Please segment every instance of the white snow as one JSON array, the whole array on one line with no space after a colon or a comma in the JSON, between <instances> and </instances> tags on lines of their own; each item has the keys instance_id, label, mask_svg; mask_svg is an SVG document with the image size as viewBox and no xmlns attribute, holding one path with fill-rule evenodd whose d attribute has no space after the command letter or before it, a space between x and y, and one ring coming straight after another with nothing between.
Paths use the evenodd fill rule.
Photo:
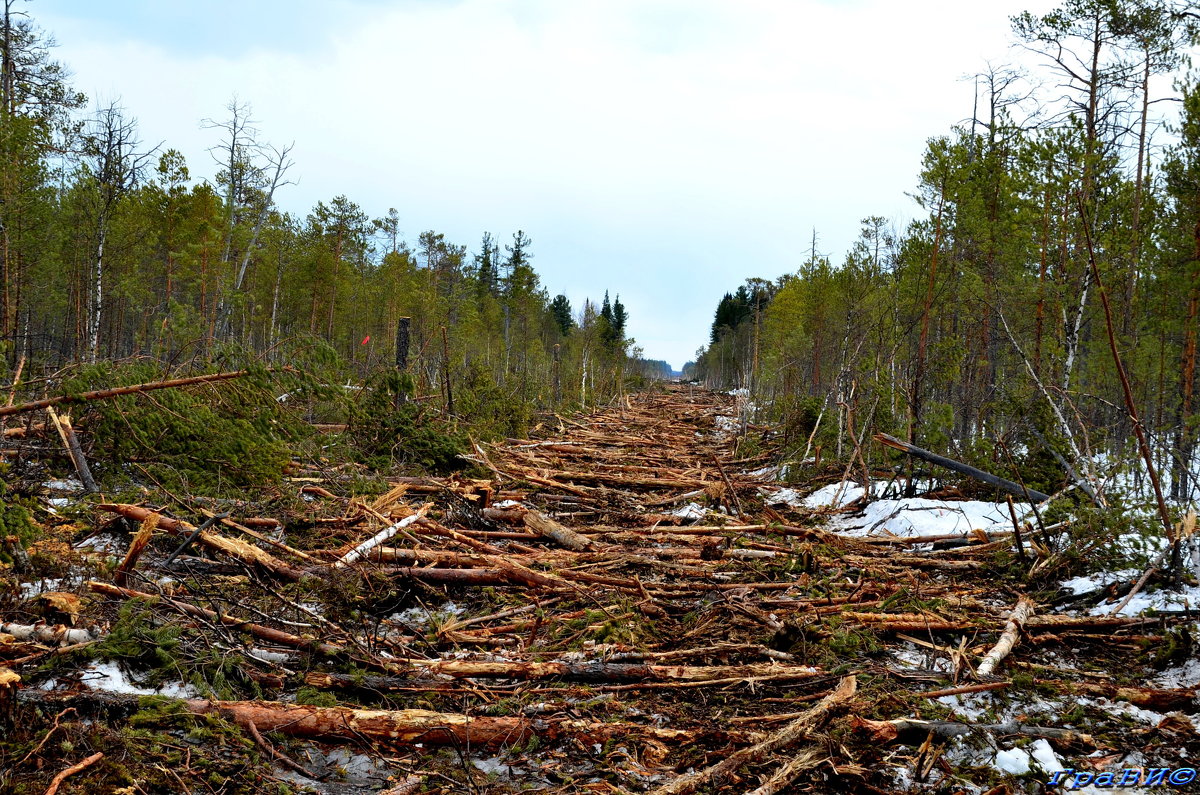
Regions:
<instances>
[{"instance_id":1,"label":"white snow","mask_svg":"<svg viewBox=\"0 0 1200 795\"><path fill-rule=\"evenodd\" d=\"M82 671L82 682L94 690L112 693L136 695L155 695L181 699L196 698L200 695L192 686L181 682L167 683L157 690L136 684L112 661L92 663ZM44 690L53 690L57 684L57 679L50 679L39 686Z\"/></svg>"},{"instance_id":2,"label":"white snow","mask_svg":"<svg viewBox=\"0 0 1200 795\"><path fill-rule=\"evenodd\" d=\"M1030 770L1030 755L1019 748L1008 750L1002 750L997 752L993 761L994 766L1000 771L1014 775L1026 775Z\"/></svg>"},{"instance_id":3,"label":"white snow","mask_svg":"<svg viewBox=\"0 0 1200 795\"><path fill-rule=\"evenodd\" d=\"M670 512L671 515L691 520L698 520L703 518L706 512L704 508L694 501L687 504Z\"/></svg>"},{"instance_id":4,"label":"white snow","mask_svg":"<svg viewBox=\"0 0 1200 795\"><path fill-rule=\"evenodd\" d=\"M23 598L29 599L42 593L61 590L65 579L40 579L35 581L21 584L21 593Z\"/></svg>"},{"instance_id":5,"label":"white snow","mask_svg":"<svg viewBox=\"0 0 1200 795\"><path fill-rule=\"evenodd\" d=\"M1077 577L1066 580L1061 583L1061 588L1071 591L1075 596L1098 590L1113 583L1130 580L1139 576L1141 572L1137 569L1123 569L1118 571L1108 572L1102 572L1086 576Z\"/></svg>"},{"instance_id":6,"label":"white snow","mask_svg":"<svg viewBox=\"0 0 1200 795\"><path fill-rule=\"evenodd\" d=\"M1144 590L1135 595L1131 601L1120 611L1119 616L1137 616L1148 610L1170 610L1191 609L1200 604L1200 586L1189 586L1179 590L1160 589L1149 591ZM1121 597L1114 600L1104 602L1092 608L1089 612L1093 615L1108 615L1125 597Z\"/></svg>"},{"instance_id":7,"label":"white snow","mask_svg":"<svg viewBox=\"0 0 1200 795\"><path fill-rule=\"evenodd\" d=\"M905 537L919 537L933 535L965 535L974 529L1003 531L1006 523L1010 523L1006 503L994 503L979 501L950 501L919 498L896 500L877 500L869 504L860 517L837 517L829 523L835 531L852 536L891 535Z\"/></svg>"},{"instance_id":8,"label":"white snow","mask_svg":"<svg viewBox=\"0 0 1200 795\"><path fill-rule=\"evenodd\" d=\"M882 536L917 537L932 535L965 535L975 529L1006 532L1011 529L1011 519L1006 502L992 502L973 500L946 500L922 498L884 498L890 486L882 482L871 483L872 500L858 516L832 516L828 524L831 530L848 536ZM867 491L854 481L844 481L824 486L802 499L802 506L814 510L842 508L864 497ZM768 499L791 504L792 490L784 489ZM1019 516L1028 509L1027 503L1014 503ZM922 488L933 484L921 483Z\"/></svg>"},{"instance_id":9,"label":"white snow","mask_svg":"<svg viewBox=\"0 0 1200 795\"><path fill-rule=\"evenodd\" d=\"M859 485L849 480L825 486L812 493L803 502L804 506L812 509L833 508L840 508L860 498L865 494L865 490Z\"/></svg>"},{"instance_id":10,"label":"white snow","mask_svg":"<svg viewBox=\"0 0 1200 795\"><path fill-rule=\"evenodd\" d=\"M506 499L493 504L492 507L500 509L503 509L522 506L520 502L512 499Z\"/></svg>"},{"instance_id":11,"label":"white snow","mask_svg":"<svg viewBox=\"0 0 1200 795\"><path fill-rule=\"evenodd\" d=\"M422 627L435 624L441 624L464 613L466 608L453 602L448 602L435 609L430 609L423 606L415 606L392 615L389 620L415 627Z\"/></svg>"},{"instance_id":12,"label":"white snow","mask_svg":"<svg viewBox=\"0 0 1200 795\"><path fill-rule=\"evenodd\" d=\"M807 507L806 499L796 490L789 488L784 488L771 493L767 490L760 488L760 492L766 499L767 504L772 505L787 505L791 507Z\"/></svg>"},{"instance_id":13,"label":"white snow","mask_svg":"<svg viewBox=\"0 0 1200 795\"><path fill-rule=\"evenodd\" d=\"M1044 773L1051 774L1064 770L1064 768L1053 749L1045 738L1038 738L1029 747L1029 752L1035 762Z\"/></svg>"},{"instance_id":14,"label":"white snow","mask_svg":"<svg viewBox=\"0 0 1200 795\"><path fill-rule=\"evenodd\" d=\"M1200 659L1193 658L1185 661L1182 665L1164 670L1154 680L1156 686L1163 688L1179 688L1194 687L1200 683ZM1195 635L1196 629L1194 624L1191 630Z\"/></svg>"}]
</instances>

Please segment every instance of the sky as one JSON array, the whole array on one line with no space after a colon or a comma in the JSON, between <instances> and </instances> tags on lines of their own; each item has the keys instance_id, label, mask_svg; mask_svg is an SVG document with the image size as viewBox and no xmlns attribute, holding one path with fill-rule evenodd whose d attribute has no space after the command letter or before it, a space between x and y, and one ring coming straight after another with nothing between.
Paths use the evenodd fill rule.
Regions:
<instances>
[{"instance_id":1,"label":"sky","mask_svg":"<svg viewBox=\"0 0 1200 795\"><path fill-rule=\"evenodd\" d=\"M815 228L818 250L839 263L868 215L886 215L901 229L919 211L911 199L926 141L972 116L972 74L1023 58L1012 46L1008 17L1025 10L1043 13L1055 4L1037 0L327 0L35 0L25 9L60 45L54 56L73 71L75 87L103 105L116 100L138 119L141 139L183 151L194 177L211 178L217 170L207 150L221 137L201 120L223 118L233 97L250 104L263 140L293 147L295 183L276 194L280 208L303 215L318 201L344 194L375 218L396 207L405 240L432 229L475 252L485 231L507 242L519 228L532 239L533 262L551 295L565 293L577 311L585 298L617 293L629 311L629 331L648 358L665 359L677 369L705 343L718 300L749 277L773 278L796 270L808 255Z\"/></svg>"}]
</instances>

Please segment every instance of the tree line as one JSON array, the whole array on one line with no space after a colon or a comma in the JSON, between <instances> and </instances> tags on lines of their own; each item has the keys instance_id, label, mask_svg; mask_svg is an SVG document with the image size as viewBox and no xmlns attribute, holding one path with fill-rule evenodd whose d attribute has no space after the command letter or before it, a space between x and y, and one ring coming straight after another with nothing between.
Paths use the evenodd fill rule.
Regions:
<instances>
[{"instance_id":1,"label":"tree line","mask_svg":"<svg viewBox=\"0 0 1200 795\"><path fill-rule=\"evenodd\" d=\"M886 430L918 443L1003 462L1006 451L1047 450L1085 483L1102 475L1103 463L1134 457L1134 415L1146 430L1155 462L1175 500L1194 499L1198 425L1196 390L1197 335L1200 330L1200 82L1188 59L1200 20L1193 5L1162 0L1068 0L1047 15L1021 14L1011 20L1015 43L1038 56L1040 70L1030 75L1011 67L990 67L976 77L977 105L969 120L928 141L914 195L923 213L900 231L884 217L863 218L860 234L840 264L819 253L815 231L798 270L774 280L751 278L717 306L710 343L699 355L694 373L716 387L746 386L768 399L804 448L819 417L828 416L828 442L846 457L871 430ZM1163 77L1173 78L1173 90L1156 94Z\"/></svg>"},{"instance_id":2,"label":"tree line","mask_svg":"<svg viewBox=\"0 0 1200 795\"><path fill-rule=\"evenodd\" d=\"M204 120L217 170L214 180L196 179L180 151L141 142L135 118L117 102L88 112L86 98L71 87L68 71L50 55L55 42L12 0L4 0L0 60L0 338L5 368L27 360L30 367L148 355L167 362L213 359L230 346L276 362L298 343L324 348L361 375L394 361L401 318L408 318L409 365L420 391L470 394L496 390L522 406L594 403L623 389L633 342L627 335L627 312L619 298L573 308L565 295L550 296L533 266L532 240L519 230L506 242L484 233L475 253L435 231L421 232L414 246L404 241L396 209L375 218L344 194L319 202L305 215L282 211L277 201L295 171L290 148L266 141L247 104L231 101L221 118Z\"/></svg>"}]
</instances>

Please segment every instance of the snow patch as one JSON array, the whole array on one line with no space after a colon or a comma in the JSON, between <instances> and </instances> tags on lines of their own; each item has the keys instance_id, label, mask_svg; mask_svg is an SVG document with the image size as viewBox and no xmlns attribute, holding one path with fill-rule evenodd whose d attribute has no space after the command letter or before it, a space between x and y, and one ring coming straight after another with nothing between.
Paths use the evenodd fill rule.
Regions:
<instances>
[{"instance_id":1,"label":"snow patch","mask_svg":"<svg viewBox=\"0 0 1200 795\"><path fill-rule=\"evenodd\" d=\"M997 752L993 761L995 768L1005 773L1021 776L1030 772L1030 755L1019 748L1009 750L1002 750Z\"/></svg>"},{"instance_id":2,"label":"snow patch","mask_svg":"<svg viewBox=\"0 0 1200 795\"><path fill-rule=\"evenodd\" d=\"M86 668L81 671L81 681L93 690L120 694L161 696L184 699L196 698L201 695L193 686L180 682L169 682L156 689L145 687L134 682L112 660L102 662L93 662ZM53 690L58 684L58 679L51 679L39 685L42 690Z\"/></svg>"},{"instance_id":3,"label":"snow patch","mask_svg":"<svg viewBox=\"0 0 1200 795\"><path fill-rule=\"evenodd\" d=\"M1118 616L1137 616L1149 610L1181 610L1192 609L1200 604L1200 586L1189 586L1179 590L1160 589L1148 592L1144 591L1138 593L1119 611ZM1114 600L1107 601L1090 609L1090 615L1107 615L1124 600L1124 596Z\"/></svg>"},{"instance_id":4,"label":"snow patch","mask_svg":"<svg viewBox=\"0 0 1200 795\"><path fill-rule=\"evenodd\" d=\"M670 512L671 515L690 520L698 520L704 518L706 512L705 508L694 502L689 503Z\"/></svg>"}]
</instances>

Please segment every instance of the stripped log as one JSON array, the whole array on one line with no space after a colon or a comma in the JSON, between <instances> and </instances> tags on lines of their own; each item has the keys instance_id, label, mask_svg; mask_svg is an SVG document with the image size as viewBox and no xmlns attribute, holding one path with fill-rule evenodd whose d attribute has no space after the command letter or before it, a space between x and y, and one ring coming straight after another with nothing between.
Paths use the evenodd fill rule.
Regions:
<instances>
[{"instance_id":1,"label":"stripped log","mask_svg":"<svg viewBox=\"0 0 1200 795\"><path fill-rule=\"evenodd\" d=\"M985 656L976 669L976 673L980 678L991 676L998 663L1002 661L1010 653L1027 621L1034 611L1035 605L1031 599L1023 595L1019 599L1008 619L1006 627L997 643Z\"/></svg>"},{"instance_id":2,"label":"stripped log","mask_svg":"<svg viewBox=\"0 0 1200 795\"><path fill-rule=\"evenodd\" d=\"M33 641L49 645L65 646L81 643L86 643L96 639L96 634L87 629L74 629L61 625L51 626L43 623L28 625L12 623L0 623L0 633L7 634L19 641L29 642Z\"/></svg>"},{"instance_id":3,"label":"stripped log","mask_svg":"<svg viewBox=\"0 0 1200 795\"><path fill-rule=\"evenodd\" d=\"M386 548L381 547L371 551L370 559L382 562L398 562L427 563L469 568L489 568L502 572L506 580L534 587L557 588L572 588L569 583L558 577L534 571L515 561L512 556L486 555L474 555L448 551ZM421 569L411 570L420 573Z\"/></svg>"},{"instance_id":4,"label":"stripped log","mask_svg":"<svg viewBox=\"0 0 1200 795\"><path fill-rule=\"evenodd\" d=\"M530 510L524 514L523 519L525 525L535 532L542 536L550 539L561 546L574 551L583 551L591 549L596 545L594 541L581 534L563 526L546 515L536 511Z\"/></svg>"},{"instance_id":5,"label":"stripped log","mask_svg":"<svg viewBox=\"0 0 1200 795\"><path fill-rule=\"evenodd\" d=\"M1000 489L1026 500L1031 500L1041 503L1050 499L1050 495L1027 488L1019 484L997 476L974 467L936 454L915 446L884 433L877 433L873 438L879 443L935 465L942 467Z\"/></svg>"},{"instance_id":6,"label":"stripped log","mask_svg":"<svg viewBox=\"0 0 1200 795\"><path fill-rule=\"evenodd\" d=\"M447 659L430 660L418 659L397 660L397 662L431 674L443 675L455 678L498 678L528 680L557 679L587 682L620 682L677 681L696 682L761 678L804 680L826 675L821 669L807 666L786 666L775 663L761 663L721 666L693 666L592 662L576 663L554 662L471 661Z\"/></svg>"}]
</instances>

